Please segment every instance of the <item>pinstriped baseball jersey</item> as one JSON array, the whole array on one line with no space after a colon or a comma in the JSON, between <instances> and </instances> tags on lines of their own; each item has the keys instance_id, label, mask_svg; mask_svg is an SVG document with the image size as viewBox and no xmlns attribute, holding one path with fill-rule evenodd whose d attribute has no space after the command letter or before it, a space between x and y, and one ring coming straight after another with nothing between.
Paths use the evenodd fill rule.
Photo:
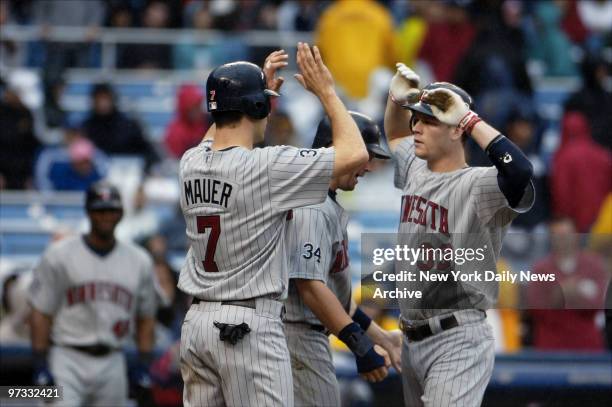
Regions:
<instances>
[{"instance_id":1,"label":"pinstriped baseball jersey","mask_svg":"<svg viewBox=\"0 0 612 407\"><path fill-rule=\"evenodd\" d=\"M104 256L95 253L85 242L82 236L67 238L51 245L47 250L35 270L30 292L30 301L34 308L45 314L54 316L51 335L52 343L59 345L87 345L102 344L115 348L121 347L132 330L135 315L153 317L156 311L156 300L153 265L150 256L143 250L131 244L118 241L112 251Z\"/></svg>"},{"instance_id":2,"label":"pinstriped baseball jersey","mask_svg":"<svg viewBox=\"0 0 612 407\"><path fill-rule=\"evenodd\" d=\"M425 244L435 248L469 248L486 247L485 260L472 265L465 263L462 270L495 270L495 265L501 249L502 240L512 219L519 213L529 210L535 198L533 184L529 185L517 207L512 209L499 188L497 178L498 172L495 167L467 167L450 172L440 173L429 171L427 162L415 156L413 136L401 141L394 153L396 161L395 186L403 191L399 231L399 244L417 248ZM409 319L423 319L446 313L451 309L472 307L484 310L490 308L497 300L498 284L494 282L474 283L461 283L460 287L442 288L439 282L429 282L416 280L417 282L397 282L398 289L422 290L424 299L400 299L400 308L403 316ZM406 271L406 262L398 262L397 266ZM443 270L441 263L435 264L432 269ZM434 290L439 290L433 299ZM440 289L444 291L444 295L439 294ZM419 270L417 264L413 271ZM433 296L427 297L428 292ZM453 270L460 269L453 266Z\"/></svg>"},{"instance_id":3,"label":"pinstriped baseball jersey","mask_svg":"<svg viewBox=\"0 0 612 407\"><path fill-rule=\"evenodd\" d=\"M350 307L351 291L351 282L348 270L348 240L347 231L348 217L343 208L329 196L323 203L293 210L293 220L287 223L287 237L292 248L291 263L289 274L289 279L299 279L318 280L324 282L338 298L348 313ZM322 324L315 315L303 302L298 293L294 282L290 281L289 295L286 304L285 322L303 322L311 324Z\"/></svg>"},{"instance_id":4,"label":"pinstriped baseball jersey","mask_svg":"<svg viewBox=\"0 0 612 407\"><path fill-rule=\"evenodd\" d=\"M181 207L185 217L190 248L179 278L179 288L188 294L207 301L237 300L263 297L283 299L286 295L288 280L288 253L285 242L285 225L289 209L319 203L324 200L333 170L334 148L311 150L285 146L248 150L238 146L218 151L208 150L202 144L185 152L180 164Z\"/></svg>"},{"instance_id":5,"label":"pinstriped baseball jersey","mask_svg":"<svg viewBox=\"0 0 612 407\"><path fill-rule=\"evenodd\" d=\"M212 149L213 139L203 139L200 144L201 144L204 149L208 150Z\"/></svg>"}]
</instances>

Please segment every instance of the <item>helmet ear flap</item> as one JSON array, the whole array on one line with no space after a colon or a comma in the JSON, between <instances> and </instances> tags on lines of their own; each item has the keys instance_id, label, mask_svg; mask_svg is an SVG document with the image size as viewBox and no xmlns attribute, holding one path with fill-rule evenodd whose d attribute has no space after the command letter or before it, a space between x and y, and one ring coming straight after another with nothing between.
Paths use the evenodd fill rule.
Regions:
<instances>
[{"instance_id":1,"label":"helmet ear flap","mask_svg":"<svg viewBox=\"0 0 612 407\"><path fill-rule=\"evenodd\" d=\"M267 117L270 111L270 102L267 96L261 97L257 96L255 97L246 97L242 99L243 110L247 115L259 120Z\"/></svg>"}]
</instances>

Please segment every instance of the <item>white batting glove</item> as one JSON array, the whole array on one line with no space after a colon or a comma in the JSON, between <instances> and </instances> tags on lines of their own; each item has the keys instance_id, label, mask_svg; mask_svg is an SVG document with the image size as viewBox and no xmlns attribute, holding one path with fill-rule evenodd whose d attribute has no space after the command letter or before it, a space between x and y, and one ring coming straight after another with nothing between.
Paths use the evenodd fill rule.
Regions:
<instances>
[{"instance_id":1,"label":"white batting glove","mask_svg":"<svg viewBox=\"0 0 612 407\"><path fill-rule=\"evenodd\" d=\"M396 103L402 105L408 101L409 95L413 94L419 91L418 88L420 81L420 77L411 69L402 63L396 63L397 71L391 81L389 92L392 100Z\"/></svg>"},{"instance_id":2,"label":"white batting glove","mask_svg":"<svg viewBox=\"0 0 612 407\"><path fill-rule=\"evenodd\" d=\"M443 88L439 88L423 92L421 100L431 106L432 111L438 120L448 125L457 126L463 130L469 132L473 127L480 120L477 114L470 109L468 104L464 102L460 95L448 89Z\"/></svg>"}]
</instances>

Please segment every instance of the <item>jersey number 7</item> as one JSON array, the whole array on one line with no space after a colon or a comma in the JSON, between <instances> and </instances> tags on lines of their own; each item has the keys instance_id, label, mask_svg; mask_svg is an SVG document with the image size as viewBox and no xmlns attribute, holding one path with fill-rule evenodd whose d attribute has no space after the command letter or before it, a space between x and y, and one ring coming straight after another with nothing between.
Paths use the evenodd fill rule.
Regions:
<instances>
[{"instance_id":1,"label":"jersey number 7","mask_svg":"<svg viewBox=\"0 0 612 407\"><path fill-rule=\"evenodd\" d=\"M206 249L205 258L202 263L205 271L208 272L218 272L218 268L214 258L217 246L218 239L221 231L220 224L220 215L212 215L210 216L197 216L196 220L197 222L197 229L198 233L206 233L206 229L211 229Z\"/></svg>"}]
</instances>

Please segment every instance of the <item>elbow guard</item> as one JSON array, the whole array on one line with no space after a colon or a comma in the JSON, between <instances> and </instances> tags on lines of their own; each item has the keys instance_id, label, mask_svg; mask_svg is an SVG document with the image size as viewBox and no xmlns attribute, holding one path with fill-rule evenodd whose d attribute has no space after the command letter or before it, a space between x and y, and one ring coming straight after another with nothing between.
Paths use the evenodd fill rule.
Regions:
<instances>
[{"instance_id":1,"label":"elbow guard","mask_svg":"<svg viewBox=\"0 0 612 407\"><path fill-rule=\"evenodd\" d=\"M486 152L491 161L498 170L498 184L501 190L511 207L516 207L522 198L525 190L529 183L533 175L533 166L521 150L513 143L504 136L500 134L486 147Z\"/></svg>"}]
</instances>

